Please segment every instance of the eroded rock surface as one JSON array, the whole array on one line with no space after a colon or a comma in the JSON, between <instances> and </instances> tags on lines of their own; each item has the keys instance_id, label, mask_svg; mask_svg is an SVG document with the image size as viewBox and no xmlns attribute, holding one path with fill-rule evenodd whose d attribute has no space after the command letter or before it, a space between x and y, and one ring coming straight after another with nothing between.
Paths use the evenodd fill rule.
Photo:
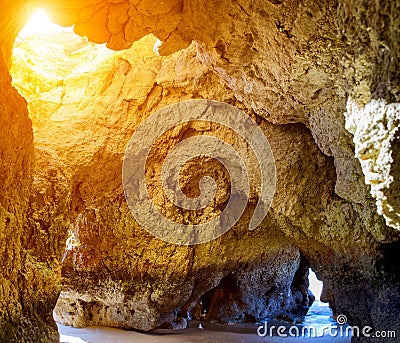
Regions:
<instances>
[{"instance_id":1,"label":"eroded rock surface","mask_svg":"<svg viewBox=\"0 0 400 343\"><path fill-rule=\"evenodd\" d=\"M269 267L272 274L260 288L270 292L269 296L258 300L258 291L246 298L242 295L242 306L233 311L233 318L248 318L259 319L269 316L286 316L299 321L311 303L306 279L290 288L299 267L299 249L293 246L287 247L285 236L279 237L274 217L270 218L262 231L248 232L248 213L233 233L201 247L180 247L164 243L154 238L136 224L124 200L121 182L121 164L127 142L139 123L138 118L148 116L150 111L175 101L198 96L206 96L227 101L234 101L232 95L196 57L195 47L168 58L156 57L151 50L155 40L149 37L140 41L127 51L119 53L100 49L90 44L67 56L68 76L61 82L48 71L42 74L36 73L37 84L47 86L40 93L21 84L21 90L30 101L30 109L34 124L35 138L43 153L55 156L71 184L72 209L75 219L71 230L73 243L67 251L64 262L65 287L56 310L56 318L64 323L80 326L99 324L148 330L167 323L176 325L177 316L186 319L201 295L217 286L220 281L230 273L241 273L238 282L253 275L259 275L265 268L261 256L279 256L283 262ZM263 120L262 129L269 138L275 155L283 156L277 160L279 174L298 179L297 187L288 188L289 180L279 179L276 210L291 212L301 207L297 192L321 192L321 197L328 197L334 184L326 180L333 174L331 160L325 159L315 146L311 136L302 125L282 127L272 125ZM236 149L244 149L244 143L227 129L196 124L179 126L158 143L160 147L149 157L152 173L159 176L162 161L168 151L167 147L175 145L187 135L211 133L229 140ZM210 162L204 161L206 169L199 168L197 160L186 167L195 180L197 175L215 169L211 176L217 180L223 191L217 194L215 205L196 215L191 221L201 221L220 212L229 195L226 175ZM42 39L18 44L15 51L23 50L14 59L23 65L23 55L44 43ZM309 173L299 176L293 167L299 162L312 169L325 168L318 176ZM43 103L56 93L63 94L61 105L44 108ZM25 63L26 69L15 70L15 83L32 73L31 67ZM301 156L313 153L321 155L316 165L309 164ZM73 64L76 54L87 55L87 65ZM87 82L83 82L84 75L74 73L74 68L89 69ZM257 173L257 162L250 156L248 162L253 175ZM153 185L155 191L152 195L157 199L160 180ZM166 79L177 70L181 70L171 79ZM174 215L174 209L169 208L167 215ZM281 140L286 142L285 147L280 147ZM102 130L109 138L102 137ZM79 99L73 97L79 91ZM91 59L95 52L97 60ZM162 206L167 201L160 199ZM64 148L69 145L68 154ZM300 272L306 275L304 268ZM43 53L36 57L43 58ZM84 88L76 89L83 84Z\"/></svg>"},{"instance_id":2,"label":"eroded rock surface","mask_svg":"<svg viewBox=\"0 0 400 343\"><path fill-rule=\"evenodd\" d=\"M11 63L11 50L13 42L32 10L31 6L25 3L6 1L1 4L2 17L0 31L1 38L0 55L0 208L0 342L42 342L57 341L59 336L51 313L60 291L61 260L67 229L65 219L68 215L63 196L62 185L58 185L57 164L52 169L50 159L44 161L36 158L33 141L32 124L29 118L26 102L11 85L11 77L8 70Z\"/></svg>"},{"instance_id":3,"label":"eroded rock surface","mask_svg":"<svg viewBox=\"0 0 400 343\"><path fill-rule=\"evenodd\" d=\"M348 109L346 113L346 127L354 136L356 157L360 160L365 177L365 182L371 186L371 193L377 201L378 209L378 213L385 217L387 224L397 229L400 229L400 218L399 211L400 207L399 198L399 173L395 163L398 158L398 151L400 123L400 107L398 103L387 104L384 100L379 101L373 100L361 109L349 98Z\"/></svg>"},{"instance_id":4,"label":"eroded rock surface","mask_svg":"<svg viewBox=\"0 0 400 343\"><path fill-rule=\"evenodd\" d=\"M399 330L400 312L398 253L398 185L399 31L398 3L391 1L284 1L201 2L197 1L38 1L60 25L75 25L75 31L97 43L106 42L111 49L130 48L118 53L66 34L58 39L47 37L17 43L13 69L14 83L28 102L34 135L34 144L24 101L11 87L8 72L13 40L32 8L28 3L2 2L2 55L1 122L4 127L0 142L1 164L1 247L3 254L1 333L12 342L57 340L54 323L49 319L60 287L60 264L67 228L71 231L63 261L63 291L55 313L61 322L78 326L100 324L148 330L164 324L181 329L190 315L207 320L229 321L256 320L266 316L300 320L312 300L307 291L306 271L309 263L324 282L324 296L336 314L346 314L352 325L369 325L377 330ZM153 237L136 224L125 202L121 182L121 164L128 140L139 124L155 110L172 103L191 98L206 98L228 102L242 109L256 120L269 140L277 163L277 191L267 218L255 232L246 230L256 199L255 186L247 210L234 229L215 241L195 247L169 245ZM169 146L193 135L218 134L238 149L247 149L237 137L225 129L195 125L182 126L161 138L149 161L151 192L160 205L166 203L156 179ZM201 221L220 212L228 195L226 175L221 167L205 160L201 173L210 171L222 186L218 199L203 213L187 217L170 206L164 212L178 220ZM153 54L154 39L149 32L159 38L158 51L164 58ZM196 180L197 160L186 166ZM50 65L42 52L48 50L53 54ZM249 163L257 181L257 170L250 156ZM188 182L187 190L196 189Z\"/></svg>"}]
</instances>

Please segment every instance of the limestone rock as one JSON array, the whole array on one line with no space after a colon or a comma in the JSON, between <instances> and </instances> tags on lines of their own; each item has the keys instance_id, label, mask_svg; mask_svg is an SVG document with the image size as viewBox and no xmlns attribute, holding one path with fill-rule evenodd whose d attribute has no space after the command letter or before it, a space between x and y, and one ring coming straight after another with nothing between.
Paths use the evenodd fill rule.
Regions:
<instances>
[{"instance_id":1,"label":"limestone rock","mask_svg":"<svg viewBox=\"0 0 400 343\"><path fill-rule=\"evenodd\" d=\"M299 256L297 249L287 246L282 246L280 250L269 255L267 259L233 272L224 277L217 286L201 296L201 309L200 313L194 313L194 317L199 320L212 320L226 323L250 321L261 321L267 318L276 318L294 322L301 322L314 300L313 294L309 293L307 280L308 272L307 262Z\"/></svg>"},{"instance_id":2,"label":"limestone rock","mask_svg":"<svg viewBox=\"0 0 400 343\"><path fill-rule=\"evenodd\" d=\"M57 299L60 288L60 260L64 247L65 231L62 223L67 208L59 198L62 193L56 185L57 173L50 173L46 162L38 174L35 170L41 163L35 164L35 155L31 122L29 118L26 102L11 85L11 77L8 70L11 54L11 43L23 23L16 21L13 15L20 12L22 19L29 11L24 5L8 2L2 2L2 25L0 29L2 37L0 60L0 117L1 125L0 146L0 252L1 256L0 267L0 342L45 342L58 340L57 328L52 319L51 312ZM15 25L3 25L13 20ZM62 209L60 214L56 209Z\"/></svg>"},{"instance_id":3,"label":"limestone rock","mask_svg":"<svg viewBox=\"0 0 400 343\"><path fill-rule=\"evenodd\" d=\"M103 323L109 325L146 330L162 325L183 327L190 315L197 316L201 299L207 308L209 320L225 321L278 316L299 320L312 300L307 291L306 270L309 263L324 282L324 296L336 314L345 313L352 324L373 326L376 330L397 329L400 322L398 200L398 103L399 9L396 1L280 1L137 1L65 0L56 2L44 0L35 2L3 1L1 7L0 103L2 131L0 142L0 232L2 257L0 331L3 340L23 342L57 340L54 323L49 319L59 291L61 262L64 279L56 314L62 322L79 326ZM135 222L124 200L120 174L125 148L133 132L152 112L170 103L195 98L215 99L235 105L255 119L269 140L277 163L277 191L267 218L255 232L247 230L257 191L257 169L249 156L254 183L248 208L233 230L215 241L195 247L174 246L155 239ZM11 48L17 34L35 5L44 6L57 23L75 26L75 31L88 39L65 35L61 38L41 37L16 44L13 70L14 83L28 103L34 138L24 101L10 86ZM149 161L151 192L161 206L165 202L156 179L168 148L191 135L218 134L238 148L247 150L240 140L225 129L192 127L188 125L162 138ZM201 221L220 213L228 181L218 166L205 160L203 171L210 171L222 186L218 201L201 214L186 215L167 206L164 211L177 220ZM89 42L106 43L109 48L126 51L115 52ZM160 43L158 51L162 58L152 52L157 37ZM54 57L45 59L43 51L51 52ZM62 259L68 229L68 247ZM195 193L189 181L185 186ZM20 332L15 323L23 323Z\"/></svg>"},{"instance_id":4,"label":"limestone rock","mask_svg":"<svg viewBox=\"0 0 400 343\"><path fill-rule=\"evenodd\" d=\"M63 323L78 326L99 324L147 330L166 324L171 325L190 314L192 306L205 294L214 300L229 279L239 287L234 293L235 303L215 299L208 319L224 321L280 316L300 321L310 303L305 277L291 287L295 274L305 275L304 269L299 270L299 252L293 247L285 260L282 246L285 239L276 232L278 228L297 244L314 246L317 255L321 245L341 256L343 249L349 249L356 236L360 243L349 256L355 260L366 258L365 248L371 255L375 244L363 229L367 225L357 217L357 208L333 195L335 175L334 162L320 152L307 128L300 124L277 127L258 117L259 125L269 139L276 160L278 181L271 213L260 231L245 234L247 215L242 219L235 231L214 242L196 248L174 247L153 238L135 223L125 203L120 183L121 163L127 142L138 124L154 109L190 97L202 90L204 96L233 102L233 96L196 57L196 46L167 58L157 57L151 52L155 39L148 37L133 45L130 50L116 53L88 44L73 55L57 47L60 54L56 60L68 66L57 69L73 71L61 75L62 83L48 81L48 74L37 74L39 85L46 84L45 92L27 88L25 96L29 99L37 143L56 156L71 184L74 244L69 246L63 265L64 288L56 309L56 318ZM160 147L149 158L149 169L156 180L169 146L177 144L188 132L211 133L229 140L232 145L242 149L241 143L226 130L209 127L205 129L194 125L180 127L158 143ZM60 105L43 110L49 94L60 86L63 96ZM273 269L280 270L250 290L248 280ZM43 42L32 40L19 44L20 54L30 51L33 61L35 46L43 46ZM279 256L283 262L267 268L259 256ZM161 185L155 182L151 193L163 207L166 202L157 192ZM219 211L216 206L190 220L202 221L204 216L213 215ZM176 220L182 220L182 216L169 206L165 212ZM78 68L89 71L84 75L73 72L79 58L86 57ZM15 82L32 73L30 65L16 76ZM218 172L213 177L225 188L226 178ZM334 261L335 269L345 263L346 254ZM259 293L271 289L270 295L264 299ZM202 173L194 163L186 168ZM305 253L311 262L315 258L312 251ZM224 203L226 196L222 194L217 203ZM333 236L329 229L332 225L337 228ZM256 167L249 168L256 176Z\"/></svg>"},{"instance_id":5,"label":"limestone rock","mask_svg":"<svg viewBox=\"0 0 400 343\"><path fill-rule=\"evenodd\" d=\"M57 157L59 165L71 184L70 195L72 202L74 243L68 248L64 263L64 290L56 308L56 318L64 323L79 326L98 324L148 330L167 323L173 324L178 319L177 314L185 308L190 312L190 304L219 283L224 276L242 270L249 277L263 263L258 256L277 249L284 240L277 238L267 244L257 233L239 238L246 230L246 217L236 230L243 233L197 248L174 247L152 238L135 223L124 201L120 183L121 161L128 140L141 117L145 117L154 108L198 94L198 89L202 89L208 97L227 99L231 96L215 78L211 72L196 59L194 48L167 58L156 57L151 50L155 39L148 37L134 45L129 51L117 53L100 49L90 44L72 54L68 52L62 59L59 54L65 53L61 44L54 46L48 45L50 55L65 63L60 82L50 73L36 73L37 83L45 88L28 88L23 85L24 76L33 74L30 65L24 64L21 57L29 51L33 62L35 47L43 46L41 39L22 42L17 46L15 59L22 68L15 70L14 81L30 102L30 111L33 119L36 144L45 152ZM259 315L254 314L254 299L246 300L252 310L238 309L237 316L243 316L246 311L255 318L279 315L278 304L272 305L272 299L280 293L287 303L286 311L296 312L297 306L302 308L296 320L305 314L304 310L310 303L304 282L292 289L279 279L293 278L298 268L298 249L291 247L297 256L288 266L279 264L275 266L278 272L268 279L272 289L270 297L259 301ZM276 154L288 156L287 149L303 149L305 131L299 126L281 129L265 122L263 128L272 141ZM306 177L290 194L285 180L279 184L276 208L291 215L301 207L297 200L300 189L307 190L309 183ZM190 130L202 132L204 128L183 126L172 136L168 136L160 146L176 143ZM63 96L59 106L43 107L52 92L61 87ZM159 173L159 161L167 151L160 148L161 156L149 157L154 164L154 172ZM263 235L270 236L275 230L273 224L267 224ZM213 129L214 134L227 138L230 133L222 129ZM279 139L290 141L284 151L279 150ZM332 183L328 183L326 189L315 187L315 191L329 194ZM218 208L210 208L195 220L219 211ZM87 56L86 64L76 65L77 57ZM231 138L231 144L242 149L240 140ZM106 142L102 137L102 129L111 137ZM86 74L75 74L76 69L90 71ZM331 168L321 155L321 164ZM230 261L237 261L238 267L233 269ZM222 199L217 204L226 202L226 196L221 193ZM297 153L292 153L294 165L298 157ZM235 255L228 245L236 245ZM87 130L87 122L91 122L92 130ZM320 174L324 181L328 174L324 172ZM139 51L146 58L138 60ZM280 288L272 288L275 283L281 283ZM255 266L244 269L247 262ZM307 144L313 141L308 133ZM225 187L226 179L222 178L220 182ZM49 67L55 66L57 62L50 62ZM215 174L217 180L224 174ZM36 58L42 61L43 53ZM99 236L92 234L100 229ZM256 167L250 167L254 175ZM115 268L116 274L108 274ZM84 90L76 87L86 85ZM286 163L282 158L277 163ZM284 201L289 202L281 209ZM68 145L68 155L64 151ZM188 170L196 168L189 165ZM130 280L137 280L133 285ZM248 163L256 163L250 159Z\"/></svg>"},{"instance_id":6,"label":"limestone rock","mask_svg":"<svg viewBox=\"0 0 400 343\"><path fill-rule=\"evenodd\" d=\"M356 156L360 161L365 177L365 182L371 186L371 192L377 203L378 213L384 216L388 225L400 231L399 173L396 164L398 157L398 153L400 122L400 104L396 103L388 104L384 101L373 100L363 108L359 109L357 105L349 98L348 105L348 110L346 113L346 129L354 135L355 150Z\"/></svg>"}]
</instances>

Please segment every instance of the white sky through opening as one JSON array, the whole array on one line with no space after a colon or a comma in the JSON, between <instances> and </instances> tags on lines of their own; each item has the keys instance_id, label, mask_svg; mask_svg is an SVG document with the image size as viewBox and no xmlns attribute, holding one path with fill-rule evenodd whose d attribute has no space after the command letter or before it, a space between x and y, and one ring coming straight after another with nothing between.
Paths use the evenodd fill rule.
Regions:
<instances>
[{"instance_id":1,"label":"white sky through opening","mask_svg":"<svg viewBox=\"0 0 400 343\"><path fill-rule=\"evenodd\" d=\"M20 32L18 37L21 39L25 39L39 34L46 34L64 32L73 32L73 27L62 27L54 23L49 19L44 10L39 9L35 11L31 18Z\"/></svg>"},{"instance_id":2,"label":"white sky through opening","mask_svg":"<svg viewBox=\"0 0 400 343\"><path fill-rule=\"evenodd\" d=\"M309 288L314 295L316 299L316 300L320 300L320 297L322 292L323 282L317 279L316 275L312 270L310 267L309 272L309 281L310 283Z\"/></svg>"}]
</instances>

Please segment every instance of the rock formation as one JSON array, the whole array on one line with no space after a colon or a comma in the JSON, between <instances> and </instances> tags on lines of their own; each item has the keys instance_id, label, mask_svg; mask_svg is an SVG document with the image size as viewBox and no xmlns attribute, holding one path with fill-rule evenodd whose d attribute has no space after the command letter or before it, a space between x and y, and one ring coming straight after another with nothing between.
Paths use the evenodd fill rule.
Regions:
<instances>
[{"instance_id":1,"label":"rock formation","mask_svg":"<svg viewBox=\"0 0 400 343\"><path fill-rule=\"evenodd\" d=\"M43 0L34 2L2 1L0 73L1 77L0 101L2 130L0 141L0 235L1 239L0 340L7 342L45 342L57 340L56 326L50 317L61 289L54 317L63 323L80 327L97 324L147 331L160 326L183 328L189 318L224 322L261 320L267 317L301 321L314 298L308 292L307 270L310 265L324 283L323 299L329 302L335 314L346 314L351 325L368 325L377 330L400 330L399 253L399 86L399 9L393 1L259 1L138 1L66 0L55 2ZM137 224L125 201L121 178L123 156L132 133L148 116L166 105L197 98L223 101L240 108L258 123L271 145L276 164L276 193L268 215L256 231L247 230L256 202L260 168L251 154L246 160L252 179L250 199L246 212L231 231L208 243L192 246L178 246L158 240ZM184 188L195 197L198 191L197 179L209 174L219 186L215 201L201 212L186 214L171 206L159 190L162 162L171 147L191 136L214 134L239 150L246 150L246 144L227 128L195 123L183 124L161 137L147 159L149 192L167 216L175 220L199 223L219 215L229 198L229 178L221 165L211 159L192 160L185 167ZM74 25L76 34L43 35L24 40L15 39L36 5L42 7L59 25Z\"/></svg>"}]
</instances>

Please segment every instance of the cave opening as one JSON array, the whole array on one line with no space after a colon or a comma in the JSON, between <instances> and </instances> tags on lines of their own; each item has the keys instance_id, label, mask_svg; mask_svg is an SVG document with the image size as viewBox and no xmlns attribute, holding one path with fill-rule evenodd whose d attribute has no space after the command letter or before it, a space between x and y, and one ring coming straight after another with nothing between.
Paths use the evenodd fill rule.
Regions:
<instances>
[{"instance_id":1,"label":"cave opening","mask_svg":"<svg viewBox=\"0 0 400 343\"><path fill-rule=\"evenodd\" d=\"M205 3L190 0L36 1L4 0L0 6L2 17L0 48L0 252L0 342L59 342L59 334L52 315L62 287L65 303L59 312L72 327L98 325L149 332L165 324L182 328L200 296L220 284L222 289L215 289L214 318L221 319L221 310L235 310L228 320L240 312L259 318L275 318L270 314L284 309L280 319L301 323L313 299L308 292L308 269L311 265L324 282L323 301L328 300L337 320L340 316L350 327L373 328L371 342L397 341L400 330L399 252L399 132L400 122L398 1L380 0L372 3L367 1L216 1ZM132 218L121 185L121 166L130 136L154 112L189 99L211 99L230 104L252 117L271 142L279 178L271 212L257 231L247 232L250 214L245 212L237 226L220 239L198 247L174 246L158 241ZM226 131L211 124L186 128L206 136L216 133L244 152L248 147ZM73 26L78 36L50 25L40 12L16 39L35 6L42 7L60 25ZM180 127L160 138L160 157L166 156L165 141L175 145L186 136ZM161 172L160 159L154 158L148 164L151 176ZM250 207L259 199L258 185L250 195ZM211 205L207 216L222 208L223 201ZM158 186L151 189L161 204L164 200ZM307 257L299 273L297 265L302 251ZM176 213L179 221L191 222L192 218ZM156 55L153 51L156 36L160 41ZM366 338L353 336L353 342L363 342ZM229 307L224 299L239 307ZM227 192L219 192L221 201ZM226 184L223 174L215 171Z\"/></svg>"},{"instance_id":2,"label":"cave opening","mask_svg":"<svg viewBox=\"0 0 400 343\"><path fill-rule=\"evenodd\" d=\"M73 32L73 27L62 27L56 24L49 19L46 13L43 9L38 8L32 15L26 24L18 34L17 40L22 40L43 35L55 34L65 32Z\"/></svg>"},{"instance_id":3,"label":"cave opening","mask_svg":"<svg viewBox=\"0 0 400 343\"><path fill-rule=\"evenodd\" d=\"M313 294L315 296L315 300L321 301L320 300L323 288L323 282L318 279L315 272L310 268L309 271L309 289Z\"/></svg>"},{"instance_id":4,"label":"cave opening","mask_svg":"<svg viewBox=\"0 0 400 343\"><path fill-rule=\"evenodd\" d=\"M74 179L74 170L79 169L82 163L80 152L83 148L94 147L98 144L98 140L107 139L110 125L106 118L96 118L96 112L85 111L87 103L91 101L91 91L96 88L97 77L104 72L104 66L110 67L107 61L114 63L115 56L121 56L116 71L126 75L130 71L131 65L124 59L123 52L117 52L109 49L104 45L90 43L86 38L76 35L71 28L63 28L50 22L42 11L38 11L32 18L21 32L14 45L13 64L10 72L13 78L13 83L23 97L27 100L30 117L32 121L36 154L40 160L49 158L56 162L58 170L65 178L74 180L79 189L80 181ZM87 224L86 219L80 216L75 217L72 212L71 224L68 231L67 246L66 254L79 246L79 227ZM322 283L316 279L315 274L310 270L310 288L316 297L318 304L328 310L324 315L330 311L328 306L319 303ZM146 47L146 51L151 51L155 41L155 37L147 37L137 44ZM80 338L74 336L79 331L69 330L69 342L86 342ZM93 132L89 126L94 122L104 129L102 132ZM310 309L308 318L312 323L313 315L320 315ZM81 205L78 198L71 206L73 210ZM113 78L108 82L108 88L113 84ZM65 154L66 147L70 153ZM81 189L75 192L78 196ZM143 48L137 47L138 52Z\"/></svg>"},{"instance_id":5,"label":"cave opening","mask_svg":"<svg viewBox=\"0 0 400 343\"><path fill-rule=\"evenodd\" d=\"M318 330L322 330L332 324L337 325L333 317L333 312L328 303L322 302L321 297L323 290L323 282L318 279L316 274L310 267L308 281L309 279L309 289L315 297L315 299L312 305L309 309L303 323L304 326L310 326L314 327ZM323 335L323 332L318 333Z\"/></svg>"}]
</instances>

